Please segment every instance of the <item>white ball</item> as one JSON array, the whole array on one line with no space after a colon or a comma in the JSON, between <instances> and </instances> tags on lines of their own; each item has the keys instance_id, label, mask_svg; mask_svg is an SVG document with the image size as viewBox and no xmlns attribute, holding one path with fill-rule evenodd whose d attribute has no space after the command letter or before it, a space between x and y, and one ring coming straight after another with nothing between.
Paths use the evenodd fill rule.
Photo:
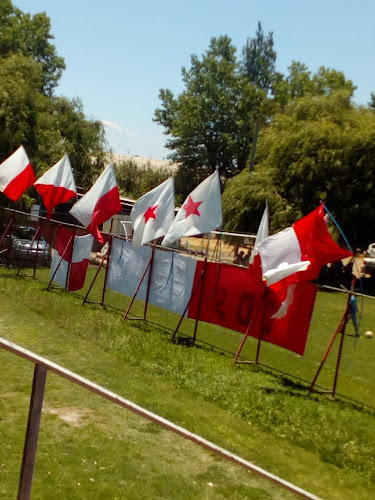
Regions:
<instances>
[{"instance_id":1,"label":"white ball","mask_svg":"<svg viewBox=\"0 0 375 500\"><path fill-rule=\"evenodd\" d=\"M373 333L372 331L366 331L364 334L365 337L368 338L372 338L374 334Z\"/></svg>"}]
</instances>

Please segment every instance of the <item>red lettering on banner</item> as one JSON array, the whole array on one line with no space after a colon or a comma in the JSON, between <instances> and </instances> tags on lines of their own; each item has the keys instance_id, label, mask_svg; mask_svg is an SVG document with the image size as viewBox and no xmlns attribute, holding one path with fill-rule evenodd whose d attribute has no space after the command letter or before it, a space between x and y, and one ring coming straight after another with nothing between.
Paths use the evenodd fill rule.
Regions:
<instances>
[{"instance_id":1,"label":"red lettering on banner","mask_svg":"<svg viewBox=\"0 0 375 500\"><path fill-rule=\"evenodd\" d=\"M278 319L271 318L279 309L287 294L288 284L280 282L277 286L269 288L267 294L264 293L265 285L261 278L260 266L250 265L248 269L222 264L198 262L195 277L193 290L204 267L205 273L203 284L203 293L200 292L201 283L190 303L188 314L189 318L196 319L198 311L199 297L201 297L201 304L199 320L218 325L240 332L244 333L251 322L249 335L258 338L261 331L263 340L283 347L299 354L303 354L306 342L317 289L313 283L296 283L293 302L286 308L285 315Z\"/></svg>"}]
</instances>

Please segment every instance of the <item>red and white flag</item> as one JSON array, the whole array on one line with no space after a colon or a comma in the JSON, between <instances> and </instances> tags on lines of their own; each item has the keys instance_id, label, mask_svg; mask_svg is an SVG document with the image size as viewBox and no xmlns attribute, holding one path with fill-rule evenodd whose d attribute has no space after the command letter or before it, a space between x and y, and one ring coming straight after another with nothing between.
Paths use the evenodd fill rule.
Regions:
<instances>
[{"instance_id":1,"label":"red and white flag","mask_svg":"<svg viewBox=\"0 0 375 500\"><path fill-rule=\"evenodd\" d=\"M323 265L352 256L351 252L342 248L334 242L328 230L324 216L324 205L322 205L308 215L296 222L293 226L267 238L260 243L256 249L261 258L262 271L263 277L269 286L297 272L306 271L297 279L307 281L317 278Z\"/></svg>"},{"instance_id":2,"label":"red and white flag","mask_svg":"<svg viewBox=\"0 0 375 500\"><path fill-rule=\"evenodd\" d=\"M122 209L114 170L112 165L108 165L92 187L80 200L75 203L70 212L84 227L88 229L91 233L99 242L104 243L104 240L98 226L105 222L115 214L120 213Z\"/></svg>"},{"instance_id":3,"label":"red and white flag","mask_svg":"<svg viewBox=\"0 0 375 500\"><path fill-rule=\"evenodd\" d=\"M0 164L0 190L9 198L13 201L17 201L28 187L32 186L34 183L36 178L24 147L21 145L13 154Z\"/></svg>"},{"instance_id":4,"label":"red and white flag","mask_svg":"<svg viewBox=\"0 0 375 500\"><path fill-rule=\"evenodd\" d=\"M181 237L202 234L216 229L222 225L222 216L221 197L220 182L218 170L207 178L190 193L177 214L172 224L162 242L164 246L169 245Z\"/></svg>"},{"instance_id":5,"label":"red and white flag","mask_svg":"<svg viewBox=\"0 0 375 500\"><path fill-rule=\"evenodd\" d=\"M50 275L57 284L66 290L73 291L81 289L84 285L88 264L93 242L93 236L90 234L83 236L74 236L73 232L64 228L59 228L56 242L55 251L51 262Z\"/></svg>"},{"instance_id":6,"label":"red and white flag","mask_svg":"<svg viewBox=\"0 0 375 500\"><path fill-rule=\"evenodd\" d=\"M50 219L52 212L56 205L63 203L76 196L76 187L71 166L68 155L65 155L62 159L41 176L34 184L42 199L47 211L47 218Z\"/></svg>"},{"instance_id":7,"label":"red and white flag","mask_svg":"<svg viewBox=\"0 0 375 500\"><path fill-rule=\"evenodd\" d=\"M164 182L138 199L134 205L131 214L131 219L133 230L133 248L136 249L148 242L165 235L173 222L174 214L174 182L172 176Z\"/></svg>"}]
</instances>

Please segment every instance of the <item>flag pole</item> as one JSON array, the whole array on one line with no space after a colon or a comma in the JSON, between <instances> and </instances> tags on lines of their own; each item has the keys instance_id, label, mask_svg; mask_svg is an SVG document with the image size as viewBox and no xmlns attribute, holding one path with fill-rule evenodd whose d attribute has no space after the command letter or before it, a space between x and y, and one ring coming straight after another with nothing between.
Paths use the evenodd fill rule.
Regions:
<instances>
[{"instance_id":1,"label":"flag pole","mask_svg":"<svg viewBox=\"0 0 375 500\"><path fill-rule=\"evenodd\" d=\"M155 247L153 244L152 248L152 252L150 266L150 270L148 278L147 288L145 306L144 311L144 315L143 320L146 320L147 310L148 305L149 297L150 290L152 277L153 265L154 259Z\"/></svg>"},{"instance_id":2,"label":"flag pole","mask_svg":"<svg viewBox=\"0 0 375 500\"><path fill-rule=\"evenodd\" d=\"M40 229L40 225L39 225L32 239L31 243L28 248L26 253L21 260L18 270L16 275L19 276L20 273L23 268L23 263L24 263L35 240L39 233ZM35 266L36 262L34 260L34 268L33 279L35 276ZM39 243L39 237L38 240L38 244L36 254L36 258L37 258Z\"/></svg>"},{"instance_id":3,"label":"flag pole","mask_svg":"<svg viewBox=\"0 0 375 500\"><path fill-rule=\"evenodd\" d=\"M11 249L12 243L11 237L13 224L14 224L15 217L15 213L13 210L12 216L2 235L0 239L0 248L2 247L5 237L8 236L9 238L9 243L8 248L4 251L7 251L7 257L9 253L9 249ZM8 266L7 261L6 262L6 266Z\"/></svg>"},{"instance_id":4,"label":"flag pole","mask_svg":"<svg viewBox=\"0 0 375 500\"><path fill-rule=\"evenodd\" d=\"M189 300L181 316L178 324L173 334L171 339L173 343L175 340L175 338L183 319L185 316L189 306L197 290L200 283L201 283L202 277L204 270L202 270L192 292Z\"/></svg>"},{"instance_id":5,"label":"flag pole","mask_svg":"<svg viewBox=\"0 0 375 500\"><path fill-rule=\"evenodd\" d=\"M198 305L197 309L197 313L195 321L194 331L193 338L193 344L195 343L197 335L197 331L200 314L202 300L205 280L205 279L208 257L210 238L210 233L208 233L208 238L206 248L204 264L201 276L201 285L199 295Z\"/></svg>"},{"instance_id":6,"label":"flag pole","mask_svg":"<svg viewBox=\"0 0 375 500\"><path fill-rule=\"evenodd\" d=\"M253 322L259 311L260 307L262 303L262 300L260 300L252 316L249 321L246 331L239 347L234 358L233 363L242 364L257 364L259 357L259 350L260 348L259 343L259 339L258 341L257 354L256 361L238 361L239 356L241 352L249 334L251 326ZM267 292L267 286L263 293L263 299L267 300L268 290ZM262 334L262 328L259 334L259 338ZM263 311L263 315L265 314Z\"/></svg>"},{"instance_id":7,"label":"flag pole","mask_svg":"<svg viewBox=\"0 0 375 500\"><path fill-rule=\"evenodd\" d=\"M150 266L152 261L153 256L152 255L147 265L141 278L139 282L136 290L128 307L124 315L123 319L126 320L129 314L131 308L135 300L136 296L138 293L143 281ZM137 318L140 319L142 318Z\"/></svg>"},{"instance_id":8,"label":"flag pole","mask_svg":"<svg viewBox=\"0 0 375 500\"><path fill-rule=\"evenodd\" d=\"M66 252L72 240L73 236L72 234L63 252L59 262L51 278L47 287L47 291L48 291L55 276L62 262Z\"/></svg>"},{"instance_id":9,"label":"flag pole","mask_svg":"<svg viewBox=\"0 0 375 500\"><path fill-rule=\"evenodd\" d=\"M70 275L72 263L70 258L68 263L68 267L66 275L65 284L65 291L68 291L69 285ZM72 232L73 242L72 255L73 257L74 252L74 248L76 244L77 240L76 239L76 231L75 228Z\"/></svg>"},{"instance_id":10,"label":"flag pole","mask_svg":"<svg viewBox=\"0 0 375 500\"><path fill-rule=\"evenodd\" d=\"M100 271L103 266L108 254L109 244L108 247L105 252L103 256L99 266L87 292L82 303L82 306L89 301L87 300L89 295L96 280Z\"/></svg>"},{"instance_id":11,"label":"flag pole","mask_svg":"<svg viewBox=\"0 0 375 500\"><path fill-rule=\"evenodd\" d=\"M112 246L113 236L111 233L108 240L108 248L106 254L106 261L105 274L103 288L102 295L102 299L100 304L103 308L104 304L106 290L106 286L108 277L109 270L109 266L111 255ZM103 260L104 262L104 257Z\"/></svg>"},{"instance_id":12,"label":"flag pole","mask_svg":"<svg viewBox=\"0 0 375 500\"><path fill-rule=\"evenodd\" d=\"M337 381L343 346L344 338L350 307L350 300L353 294L353 289L356 278L355 277L352 284L352 288L349 293L346 307L337 327L328 346L314 378L309 388L310 395L312 392L324 394L329 393L334 397L337 385ZM335 372L333 387L331 391L323 390L322 391L316 390L314 388L319 375L327 359L329 353L338 334L341 333L341 337L338 354L336 365Z\"/></svg>"}]
</instances>

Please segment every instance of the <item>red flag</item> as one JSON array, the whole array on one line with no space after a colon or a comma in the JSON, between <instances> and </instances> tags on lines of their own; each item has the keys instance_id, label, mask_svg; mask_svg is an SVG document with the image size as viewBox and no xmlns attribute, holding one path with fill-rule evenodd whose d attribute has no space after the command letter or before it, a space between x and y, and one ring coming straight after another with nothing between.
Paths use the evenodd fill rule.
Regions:
<instances>
[{"instance_id":1,"label":"red flag","mask_svg":"<svg viewBox=\"0 0 375 500\"><path fill-rule=\"evenodd\" d=\"M65 156L36 181L34 185L39 193L47 210L47 218L49 219L53 210L56 205L63 203L76 196L76 187L69 158L66 154Z\"/></svg>"},{"instance_id":2,"label":"red flag","mask_svg":"<svg viewBox=\"0 0 375 500\"><path fill-rule=\"evenodd\" d=\"M104 240L98 226L105 222L115 214L120 213L122 209L115 174L112 165L108 165L92 187L72 208L70 212L77 220L83 224L99 242L103 243Z\"/></svg>"},{"instance_id":3,"label":"red flag","mask_svg":"<svg viewBox=\"0 0 375 500\"><path fill-rule=\"evenodd\" d=\"M34 184L35 180L35 176L24 147L21 145L17 150L0 165L0 190L9 198L13 201L17 201L22 195L26 189Z\"/></svg>"}]
</instances>

